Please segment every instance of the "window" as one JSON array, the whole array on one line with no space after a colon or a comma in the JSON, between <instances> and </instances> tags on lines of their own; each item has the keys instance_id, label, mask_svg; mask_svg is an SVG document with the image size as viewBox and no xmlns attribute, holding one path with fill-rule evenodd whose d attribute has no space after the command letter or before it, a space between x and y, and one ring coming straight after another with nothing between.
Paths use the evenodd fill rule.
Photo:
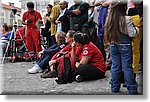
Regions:
<instances>
[{"instance_id":1,"label":"window","mask_svg":"<svg viewBox=\"0 0 150 102\"><path fill-rule=\"evenodd\" d=\"M4 16L4 12L0 10L0 16L3 17Z\"/></svg>"},{"instance_id":2,"label":"window","mask_svg":"<svg viewBox=\"0 0 150 102\"><path fill-rule=\"evenodd\" d=\"M10 18L14 18L14 15L12 11L10 14Z\"/></svg>"},{"instance_id":3,"label":"window","mask_svg":"<svg viewBox=\"0 0 150 102\"><path fill-rule=\"evenodd\" d=\"M0 22L1 21L0 25L1 24L4 24L4 18L1 18Z\"/></svg>"},{"instance_id":4,"label":"window","mask_svg":"<svg viewBox=\"0 0 150 102\"><path fill-rule=\"evenodd\" d=\"M13 20L14 19L10 18L10 25L13 25Z\"/></svg>"}]
</instances>

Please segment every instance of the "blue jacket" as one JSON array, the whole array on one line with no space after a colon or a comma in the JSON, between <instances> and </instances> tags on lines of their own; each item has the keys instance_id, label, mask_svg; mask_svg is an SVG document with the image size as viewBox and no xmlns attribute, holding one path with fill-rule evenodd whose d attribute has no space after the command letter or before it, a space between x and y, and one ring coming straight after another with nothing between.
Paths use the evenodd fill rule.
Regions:
<instances>
[{"instance_id":1,"label":"blue jacket","mask_svg":"<svg viewBox=\"0 0 150 102\"><path fill-rule=\"evenodd\" d=\"M101 6L99 9L99 13L98 22L98 36L103 36L104 34L104 28L106 17L107 17L108 7Z\"/></svg>"},{"instance_id":2,"label":"blue jacket","mask_svg":"<svg viewBox=\"0 0 150 102\"><path fill-rule=\"evenodd\" d=\"M2 39L4 40L8 40L8 41L13 38L13 35L10 34L13 32L9 32L3 37L6 37ZM10 37L11 37L11 38L10 39Z\"/></svg>"}]
</instances>

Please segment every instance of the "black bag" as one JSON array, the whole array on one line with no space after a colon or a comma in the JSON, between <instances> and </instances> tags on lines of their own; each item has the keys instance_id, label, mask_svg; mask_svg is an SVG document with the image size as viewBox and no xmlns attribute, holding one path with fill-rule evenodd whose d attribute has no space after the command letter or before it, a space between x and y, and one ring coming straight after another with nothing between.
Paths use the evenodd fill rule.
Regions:
<instances>
[{"instance_id":1,"label":"black bag","mask_svg":"<svg viewBox=\"0 0 150 102\"><path fill-rule=\"evenodd\" d=\"M54 80L58 83L56 84L64 84L71 83L73 80L73 73L71 65L70 58L69 56L63 55L61 58L60 62L57 69L58 73L58 79Z\"/></svg>"}]
</instances>

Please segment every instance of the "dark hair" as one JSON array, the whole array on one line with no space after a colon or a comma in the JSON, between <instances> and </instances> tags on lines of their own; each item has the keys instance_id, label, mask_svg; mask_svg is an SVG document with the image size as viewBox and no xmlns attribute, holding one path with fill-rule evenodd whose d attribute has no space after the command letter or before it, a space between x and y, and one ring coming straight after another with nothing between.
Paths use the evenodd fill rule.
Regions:
<instances>
[{"instance_id":1,"label":"dark hair","mask_svg":"<svg viewBox=\"0 0 150 102\"><path fill-rule=\"evenodd\" d=\"M28 8L34 8L34 3L32 2L28 2L27 5Z\"/></svg>"},{"instance_id":2,"label":"dark hair","mask_svg":"<svg viewBox=\"0 0 150 102\"><path fill-rule=\"evenodd\" d=\"M73 36L76 32L73 30L69 30L68 33L69 33L69 37L73 37Z\"/></svg>"},{"instance_id":3,"label":"dark hair","mask_svg":"<svg viewBox=\"0 0 150 102\"><path fill-rule=\"evenodd\" d=\"M47 5L47 6L52 9L53 6L50 4Z\"/></svg>"},{"instance_id":4,"label":"dark hair","mask_svg":"<svg viewBox=\"0 0 150 102\"><path fill-rule=\"evenodd\" d=\"M126 2L122 2L118 3L120 2L114 2L116 3L112 3L112 5L110 9L110 13L109 11L107 18L106 19L104 33L104 39L107 44L107 42L110 43L119 43L119 35L121 32L126 34L127 33L126 22L125 16L126 16L127 3Z\"/></svg>"},{"instance_id":5,"label":"dark hair","mask_svg":"<svg viewBox=\"0 0 150 102\"><path fill-rule=\"evenodd\" d=\"M13 26L12 25L8 25L9 32L10 31L14 30L13 29Z\"/></svg>"},{"instance_id":6,"label":"dark hair","mask_svg":"<svg viewBox=\"0 0 150 102\"><path fill-rule=\"evenodd\" d=\"M1 26L6 30L4 31L9 31L9 28L7 24L6 23Z\"/></svg>"},{"instance_id":7,"label":"dark hair","mask_svg":"<svg viewBox=\"0 0 150 102\"><path fill-rule=\"evenodd\" d=\"M88 44L90 43L90 39L88 35L86 34L81 33L77 32L78 33L75 33L73 37L75 42L77 42L83 45Z\"/></svg>"},{"instance_id":8,"label":"dark hair","mask_svg":"<svg viewBox=\"0 0 150 102\"><path fill-rule=\"evenodd\" d=\"M68 2L66 1L62 2L66 5L66 8L68 8Z\"/></svg>"}]
</instances>

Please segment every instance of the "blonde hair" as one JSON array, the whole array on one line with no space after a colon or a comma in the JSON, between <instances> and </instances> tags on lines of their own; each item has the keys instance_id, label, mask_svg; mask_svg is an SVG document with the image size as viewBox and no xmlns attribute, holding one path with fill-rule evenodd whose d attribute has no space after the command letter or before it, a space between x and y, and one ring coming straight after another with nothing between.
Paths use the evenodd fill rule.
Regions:
<instances>
[{"instance_id":1,"label":"blonde hair","mask_svg":"<svg viewBox=\"0 0 150 102\"><path fill-rule=\"evenodd\" d=\"M56 35L56 39L58 39L57 43L60 44L64 44L65 42L66 33L61 31L59 32L57 32Z\"/></svg>"}]
</instances>

